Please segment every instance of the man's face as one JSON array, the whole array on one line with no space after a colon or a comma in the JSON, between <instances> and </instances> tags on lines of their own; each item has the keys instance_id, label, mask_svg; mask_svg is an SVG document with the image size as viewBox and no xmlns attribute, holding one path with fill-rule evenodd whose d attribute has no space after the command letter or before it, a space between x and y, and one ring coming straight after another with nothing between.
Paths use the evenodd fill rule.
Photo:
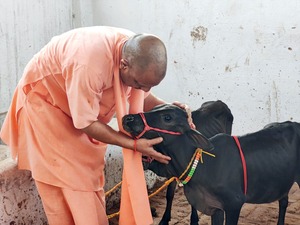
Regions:
<instances>
[{"instance_id":1,"label":"man's face","mask_svg":"<svg viewBox=\"0 0 300 225\"><path fill-rule=\"evenodd\" d=\"M161 80L157 79L156 77L157 77L155 73L155 65L151 65L144 71L139 70L134 67L130 65L129 65L127 61L123 59L121 59L120 70L120 77L123 83L128 86L132 87L136 89L140 89L146 92L150 90L153 86L155 86L159 84Z\"/></svg>"}]
</instances>

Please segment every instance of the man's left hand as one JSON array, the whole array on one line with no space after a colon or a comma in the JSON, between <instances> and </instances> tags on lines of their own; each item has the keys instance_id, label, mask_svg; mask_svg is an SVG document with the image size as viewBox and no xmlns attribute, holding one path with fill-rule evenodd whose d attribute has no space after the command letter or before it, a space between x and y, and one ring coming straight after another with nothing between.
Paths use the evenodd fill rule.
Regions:
<instances>
[{"instance_id":1,"label":"man's left hand","mask_svg":"<svg viewBox=\"0 0 300 225\"><path fill-rule=\"evenodd\" d=\"M192 112L190 108L187 104L181 103L177 101L173 102L172 104L177 106L183 109L187 112L188 116L188 122L190 126L192 129L196 129L196 128L193 122L192 117Z\"/></svg>"}]
</instances>

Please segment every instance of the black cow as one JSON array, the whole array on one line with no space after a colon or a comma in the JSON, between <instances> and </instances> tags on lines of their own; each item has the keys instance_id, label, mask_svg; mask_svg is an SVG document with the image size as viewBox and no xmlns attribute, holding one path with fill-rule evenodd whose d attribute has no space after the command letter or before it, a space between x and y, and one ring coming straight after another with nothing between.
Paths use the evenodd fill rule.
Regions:
<instances>
[{"instance_id":1,"label":"black cow","mask_svg":"<svg viewBox=\"0 0 300 225\"><path fill-rule=\"evenodd\" d=\"M295 122L272 123L272 125L254 133L244 135L239 137L240 142L246 163L247 175L247 193L244 193L245 184L244 179L244 171L239 150L232 136L225 134L218 134L208 140L202 134L190 128L186 120L187 116L183 109L171 105L161 105L143 115L150 126L182 133L179 135L173 135L150 130L144 134L145 139L160 136L164 138L163 142L155 146L156 150L172 158L169 164L162 164L156 161L151 163L150 169L160 176L169 177L180 177L187 167L195 152L199 148L215 155L215 157L202 153L203 164L199 163L193 176L188 183L184 185L184 192L189 203L198 210L207 215L212 215L212 225L223 225L225 211L226 225L237 225L241 208L245 202L258 204L279 201L279 212L278 225L284 225L285 214L288 203L288 193L294 182L300 183L300 124ZM125 116L123 120L124 129L136 137L145 128L139 114Z\"/></svg>"},{"instance_id":2,"label":"black cow","mask_svg":"<svg viewBox=\"0 0 300 225\"><path fill-rule=\"evenodd\" d=\"M230 109L224 102L219 100L215 101L210 101L203 103L199 109L192 111L192 118L197 130L201 133L206 137L209 138L219 133L224 133L231 134L232 128L233 119L234 119ZM168 225L171 218L171 214L172 202L175 194L175 190L177 185L177 181L172 181L174 182L170 183L167 189L166 198L167 202L165 211L159 225ZM196 208L191 207L191 212L190 225L197 225L199 220Z\"/></svg>"},{"instance_id":3,"label":"black cow","mask_svg":"<svg viewBox=\"0 0 300 225\"><path fill-rule=\"evenodd\" d=\"M209 101L202 104L200 108L194 111L192 111L192 118L197 130L201 133L206 137L208 138L212 137L217 134L222 133L231 134L232 130L232 125L234 117L233 116L230 109L229 108L225 103L219 100L215 101Z\"/></svg>"}]
</instances>

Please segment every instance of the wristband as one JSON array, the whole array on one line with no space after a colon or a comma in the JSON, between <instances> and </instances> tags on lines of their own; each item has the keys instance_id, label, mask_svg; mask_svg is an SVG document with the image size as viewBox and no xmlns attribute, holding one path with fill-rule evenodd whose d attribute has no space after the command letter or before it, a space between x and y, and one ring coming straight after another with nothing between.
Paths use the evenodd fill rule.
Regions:
<instances>
[{"instance_id":1,"label":"wristband","mask_svg":"<svg viewBox=\"0 0 300 225\"><path fill-rule=\"evenodd\" d=\"M136 153L137 149L137 139L134 139L134 150Z\"/></svg>"}]
</instances>

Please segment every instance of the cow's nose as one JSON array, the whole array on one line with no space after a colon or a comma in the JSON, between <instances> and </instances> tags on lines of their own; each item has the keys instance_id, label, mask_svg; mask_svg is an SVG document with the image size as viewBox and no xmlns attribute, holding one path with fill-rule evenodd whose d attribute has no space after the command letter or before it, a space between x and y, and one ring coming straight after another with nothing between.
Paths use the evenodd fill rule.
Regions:
<instances>
[{"instance_id":1,"label":"cow's nose","mask_svg":"<svg viewBox=\"0 0 300 225\"><path fill-rule=\"evenodd\" d=\"M133 115L129 115L125 118L125 122L133 122L134 120L134 116Z\"/></svg>"}]
</instances>

